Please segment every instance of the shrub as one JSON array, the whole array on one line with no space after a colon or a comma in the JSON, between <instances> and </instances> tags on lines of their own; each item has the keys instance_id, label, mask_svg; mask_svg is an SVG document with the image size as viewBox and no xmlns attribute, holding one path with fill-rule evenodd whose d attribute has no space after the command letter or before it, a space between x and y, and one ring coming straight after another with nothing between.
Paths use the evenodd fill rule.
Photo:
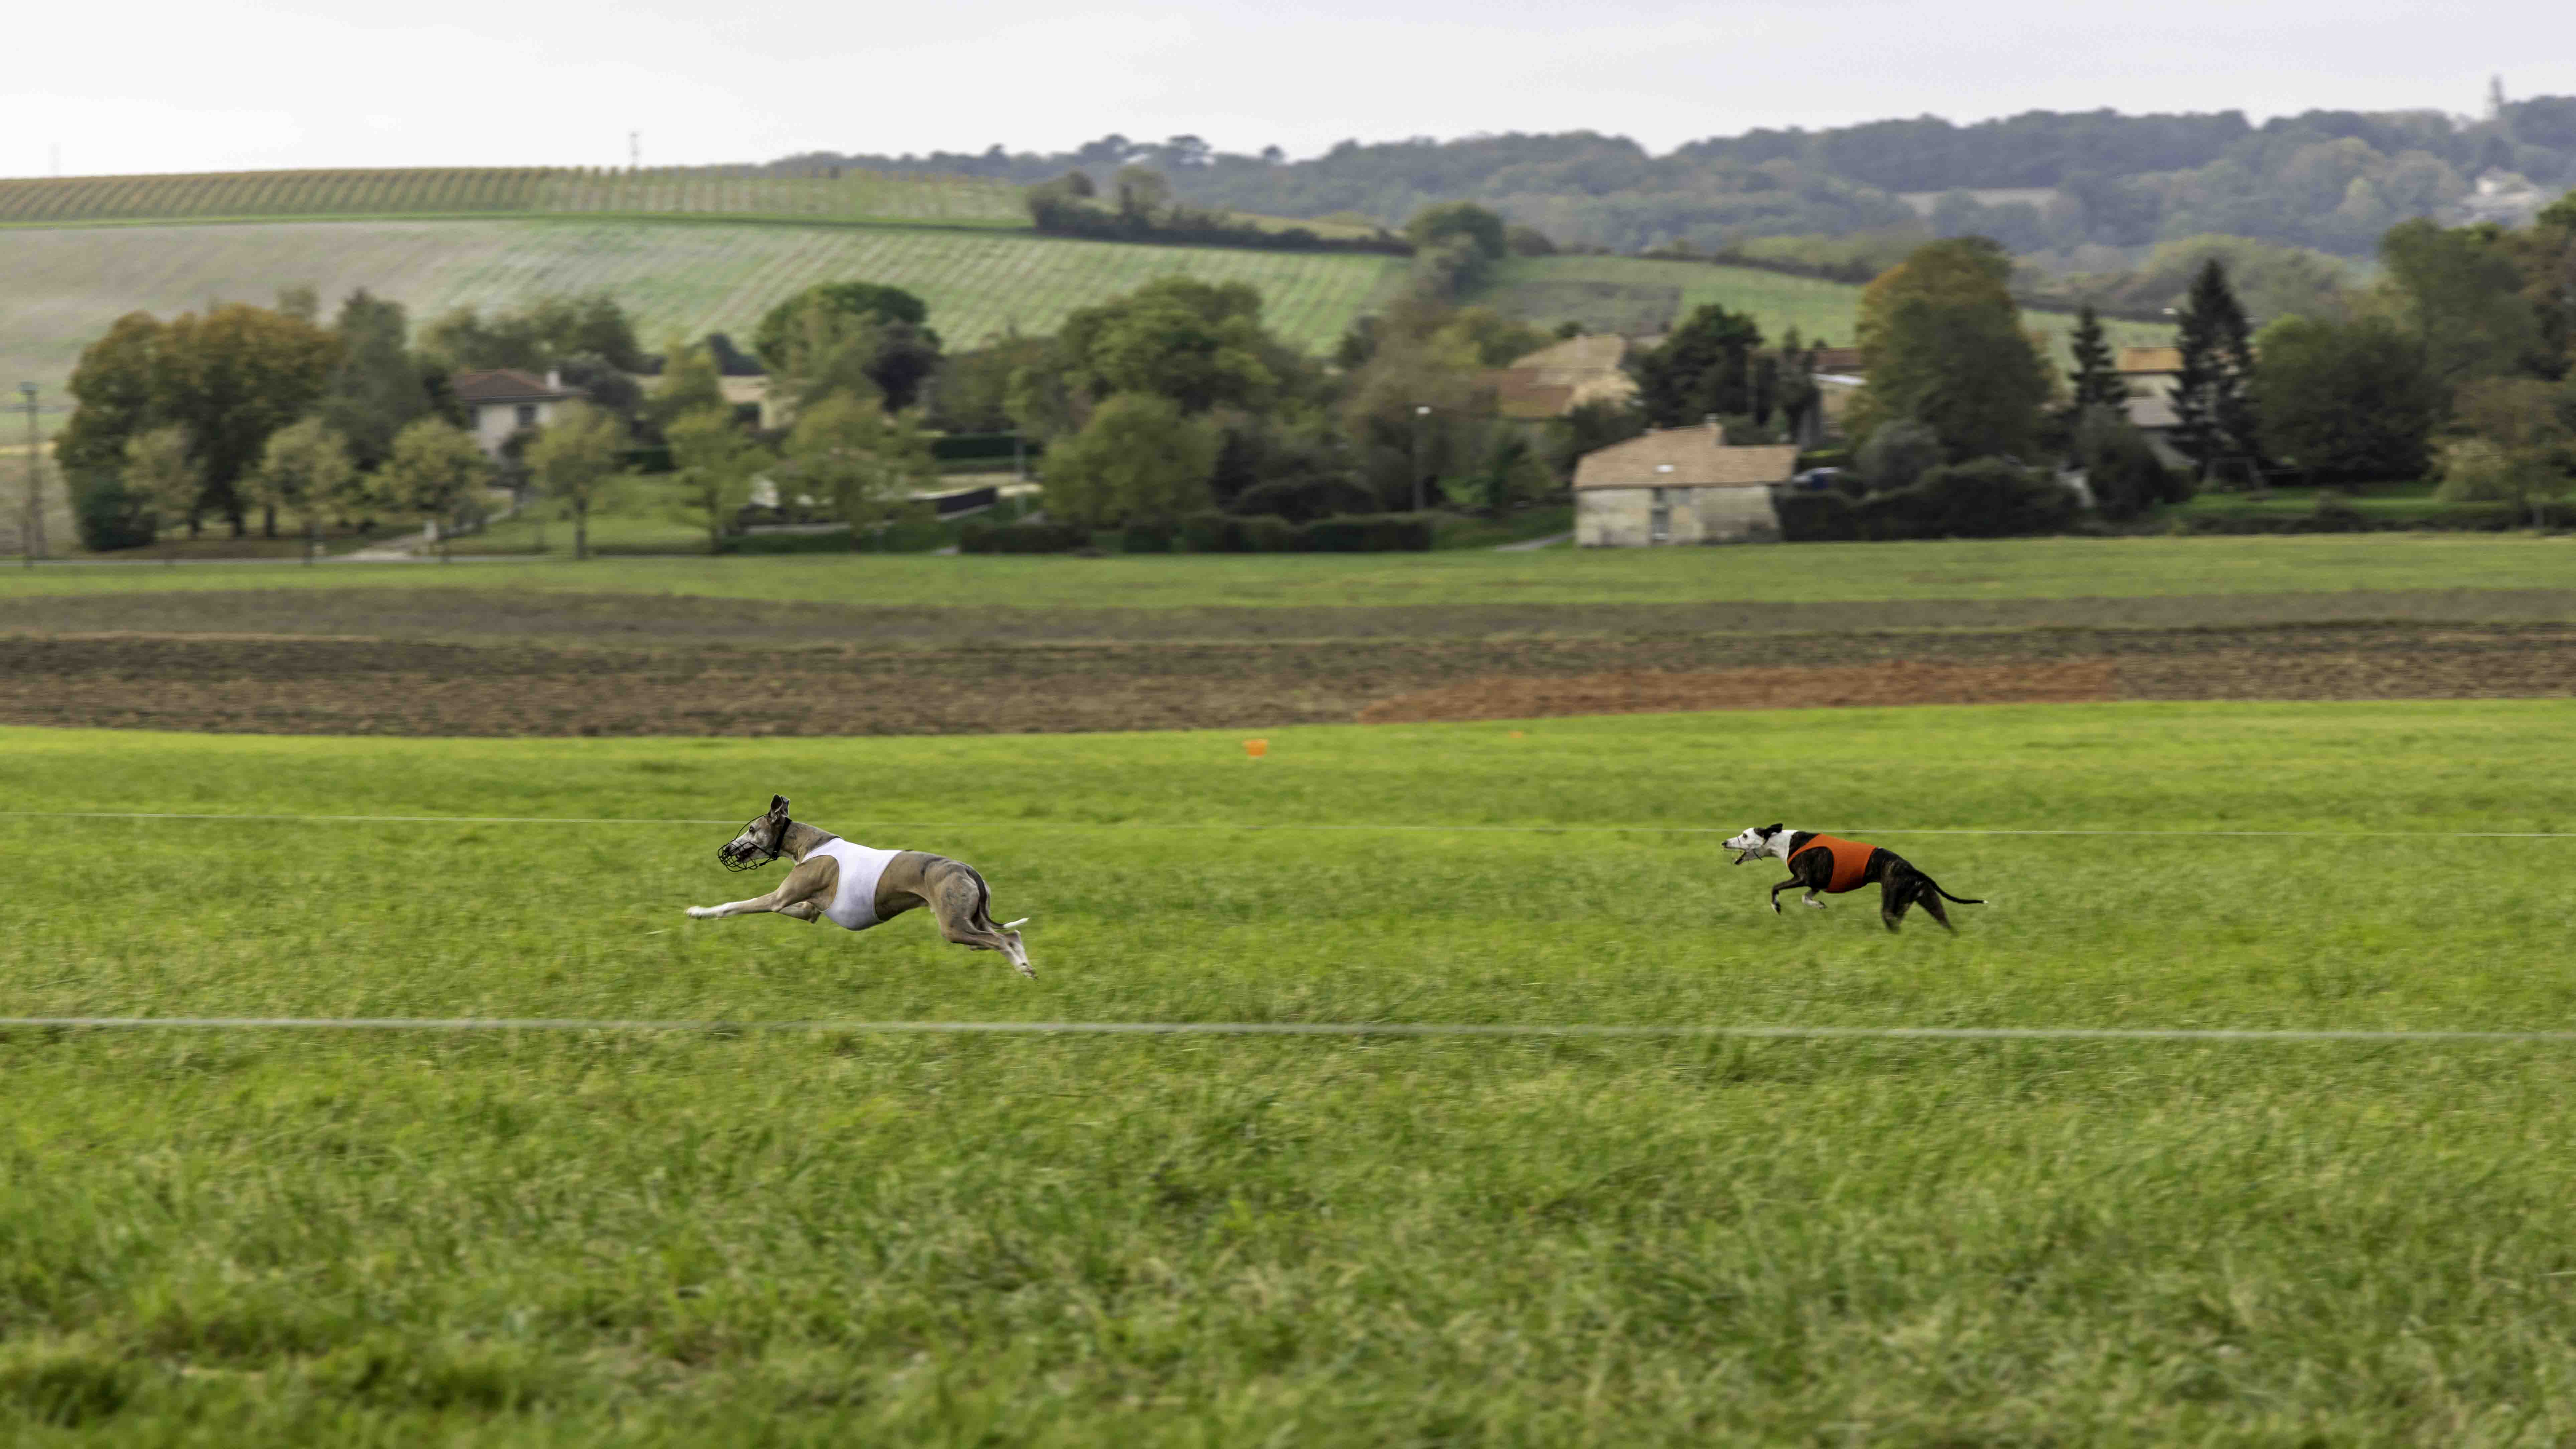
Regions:
<instances>
[{"instance_id":1,"label":"shrub","mask_svg":"<svg viewBox=\"0 0 2576 1449\"><path fill-rule=\"evenodd\" d=\"M1772 497L1784 542L1830 542L1853 541L1860 538L1857 507L1843 494L1838 491L1775 489Z\"/></svg>"},{"instance_id":2,"label":"shrub","mask_svg":"<svg viewBox=\"0 0 2576 1449\"><path fill-rule=\"evenodd\" d=\"M1298 530L1304 549L1316 552L1364 552L1429 551L1435 532L1433 516L1423 513L1350 515L1314 520Z\"/></svg>"},{"instance_id":3,"label":"shrub","mask_svg":"<svg viewBox=\"0 0 2576 1449\"><path fill-rule=\"evenodd\" d=\"M1873 497L1862 505L1864 516L1875 508L1906 519L1912 531L1890 535L1900 537L2004 537L2059 532L2073 521L2078 508L2069 489L2005 459L1987 458L1930 470L1912 488Z\"/></svg>"},{"instance_id":4,"label":"shrub","mask_svg":"<svg viewBox=\"0 0 2576 1449\"><path fill-rule=\"evenodd\" d=\"M2189 478L2164 467L2146 438L2123 414L2108 407L2088 408L2077 423L2074 440L2075 463L2084 469L2098 511L2105 520L2118 521L2132 518L2154 504L2184 501L2191 493Z\"/></svg>"},{"instance_id":5,"label":"shrub","mask_svg":"<svg viewBox=\"0 0 2576 1449\"><path fill-rule=\"evenodd\" d=\"M1198 553L1256 553L1297 551L1299 530L1286 519L1271 515L1238 516L1204 511L1184 518L1179 525L1179 546Z\"/></svg>"},{"instance_id":6,"label":"shrub","mask_svg":"<svg viewBox=\"0 0 2576 1449\"><path fill-rule=\"evenodd\" d=\"M1297 551L1301 543L1297 527L1284 518L1273 515L1251 515L1230 520L1235 526L1235 537L1241 541L1237 551L1257 553L1281 553Z\"/></svg>"},{"instance_id":7,"label":"shrub","mask_svg":"<svg viewBox=\"0 0 2576 1449\"><path fill-rule=\"evenodd\" d=\"M72 501L77 531L85 548L98 552L144 547L155 541L156 520L147 494L126 488L121 478L105 473L77 474L72 481Z\"/></svg>"},{"instance_id":8,"label":"shrub","mask_svg":"<svg viewBox=\"0 0 2576 1449\"><path fill-rule=\"evenodd\" d=\"M993 524L979 520L969 522L961 532L959 546L962 553L1020 554L1065 553L1089 547L1093 541L1089 530L1075 524L1054 521Z\"/></svg>"},{"instance_id":9,"label":"shrub","mask_svg":"<svg viewBox=\"0 0 2576 1449\"><path fill-rule=\"evenodd\" d=\"M1129 554L1170 552L1179 531L1176 525L1160 521L1134 520L1126 525L1121 536L1121 551Z\"/></svg>"},{"instance_id":10,"label":"shrub","mask_svg":"<svg viewBox=\"0 0 2576 1449\"><path fill-rule=\"evenodd\" d=\"M1857 453L1856 464L1873 492L1888 492L1910 487L1942 462L1942 443L1934 429L1916 420L1901 418L1883 424L1874 430Z\"/></svg>"}]
</instances>

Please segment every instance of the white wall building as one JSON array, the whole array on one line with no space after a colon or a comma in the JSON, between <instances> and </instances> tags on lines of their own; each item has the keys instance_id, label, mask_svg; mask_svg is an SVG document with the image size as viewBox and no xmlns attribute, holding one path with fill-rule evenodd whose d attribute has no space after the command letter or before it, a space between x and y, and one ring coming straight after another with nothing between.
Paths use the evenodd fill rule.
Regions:
<instances>
[{"instance_id":1,"label":"white wall building","mask_svg":"<svg viewBox=\"0 0 2576 1449\"><path fill-rule=\"evenodd\" d=\"M1701 426L1660 430L1588 453L1579 461L1573 486L1576 508L1576 541L1579 546L1641 546L1778 540L1781 535L1771 490L1790 481L1799 451L1795 444L1726 446L1721 428L1713 423Z\"/></svg>"}]
</instances>

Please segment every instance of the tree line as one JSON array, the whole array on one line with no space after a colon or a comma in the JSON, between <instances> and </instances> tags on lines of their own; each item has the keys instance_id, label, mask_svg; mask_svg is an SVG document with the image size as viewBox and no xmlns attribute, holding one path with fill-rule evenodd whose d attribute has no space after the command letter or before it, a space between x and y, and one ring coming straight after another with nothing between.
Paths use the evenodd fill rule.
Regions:
<instances>
[{"instance_id":1,"label":"tree line","mask_svg":"<svg viewBox=\"0 0 2576 1449\"><path fill-rule=\"evenodd\" d=\"M2239 111L2191 114L2039 111L1963 126L1933 116L1818 130L1768 129L1692 142L1658 157L1627 138L1581 131L1337 145L1321 157L1291 162L1274 146L1256 154L1222 153L1194 135L1147 142L1114 133L1062 152L934 153L925 157L811 153L770 163L782 175L826 166L990 177L1037 185L1077 170L1105 191L1125 169L1155 171L1179 201L1198 207L1298 218L1340 217L1390 227L1433 203L1473 200L1571 246L1633 252L1685 243L1705 253L1756 237L1830 237L1923 225L1896 193L1944 193L1930 223L1938 236L1987 234L2019 253L2144 245L2213 232L2365 256L2388 225L2456 205L2482 173L2501 172L2543 187L2576 187L2576 97L2498 98L2486 117L2467 122L2432 111L2315 110L2253 124ZM2045 200L1980 202L1971 191L2048 190Z\"/></svg>"}]
</instances>

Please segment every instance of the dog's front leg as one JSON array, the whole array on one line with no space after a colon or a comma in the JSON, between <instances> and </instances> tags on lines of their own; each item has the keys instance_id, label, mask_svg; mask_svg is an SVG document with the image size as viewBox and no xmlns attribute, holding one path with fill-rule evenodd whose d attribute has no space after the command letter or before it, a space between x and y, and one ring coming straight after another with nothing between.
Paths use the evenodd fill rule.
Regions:
<instances>
[{"instance_id":1,"label":"dog's front leg","mask_svg":"<svg viewBox=\"0 0 2576 1449\"><path fill-rule=\"evenodd\" d=\"M1826 904L1819 896L1818 892L1810 888L1802 898L1802 904L1812 908L1823 909L1827 908Z\"/></svg>"},{"instance_id":2,"label":"dog's front leg","mask_svg":"<svg viewBox=\"0 0 2576 1449\"><path fill-rule=\"evenodd\" d=\"M691 918L710 919L753 913L777 913L810 922L824 909L838 880L838 863L827 857L800 862L776 888L761 896L711 907L689 907L686 912Z\"/></svg>"},{"instance_id":3,"label":"dog's front leg","mask_svg":"<svg viewBox=\"0 0 2576 1449\"><path fill-rule=\"evenodd\" d=\"M723 918L737 915L770 912L777 909L773 892L759 897L709 907L693 906L687 908L687 915L692 918L705 919Z\"/></svg>"}]
</instances>

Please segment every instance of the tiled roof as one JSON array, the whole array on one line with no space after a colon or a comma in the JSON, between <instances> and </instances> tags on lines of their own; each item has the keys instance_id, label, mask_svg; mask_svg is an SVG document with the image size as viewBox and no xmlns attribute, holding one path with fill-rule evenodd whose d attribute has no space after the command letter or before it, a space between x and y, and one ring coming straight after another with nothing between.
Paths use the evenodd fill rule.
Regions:
<instances>
[{"instance_id":1,"label":"tiled roof","mask_svg":"<svg viewBox=\"0 0 2576 1449\"><path fill-rule=\"evenodd\" d=\"M1574 484L1575 489L1655 487L1760 486L1787 482L1794 471L1799 448L1790 444L1726 446L1718 429L1703 426L1660 430L1586 454L1578 463Z\"/></svg>"},{"instance_id":2,"label":"tiled roof","mask_svg":"<svg viewBox=\"0 0 2576 1449\"><path fill-rule=\"evenodd\" d=\"M1817 349L1811 370L1815 372L1852 375L1860 374L1865 369L1862 354L1858 347L1826 347Z\"/></svg>"},{"instance_id":3,"label":"tiled roof","mask_svg":"<svg viewBox=\"0 0 2576 1449\"><path fill-rule=\"evenodd\" d=\"M1622 405L1635 396L1637 383L1618 366L1629 344L1616 334L1588 334L1564 340L1517 358L1509 367L1486 372L1484 382L1495 390L1497 411L1504 417L1530 419L1560 416L1581 405L1600 400Z\"/></svg>"},{"instance_id":4,"label":"tiled roof","mask_svg":"<svg viewBox=\"0 0 2576 1449\"><path fill-rule=\"evenodd\" d=\"M2116 353L2115 371L2124 374L2159 374L2180 372L2182 364L2179 348L2171 346L2122 346Z\"/></svg>"},{"instance_id":5,"label":"tiled roof","mask_svg":"<svg viewBox=\"0 0 2576 1449\"><path fill-rule=\"evenodd\" d=\"M454 395L459 402L471 404L561 400L577 396L573 392L549 385L545 379L519 369L497 369L478 371L461 371L453 379Z\"/></svg>"},{"instance_id":6,"label":"tiled roof","mask_svg":"<svg viewBox=\"0 0 2576 1449\"><path fill-rule=\"evenodd\" d=\"M1494 390L1496 411L1501 417L1517 419L1545 419L1560 416L1572 405L1575 391L1572 387L1547 383L1520 369L1509 369L1488 374L1488 381Z\"/></svg>"},{"instance_id":7,"label":"tiled roof","mask_svg":"<svg viewBox=\"0 0 2576 1449\"><path fill-rule=\"evenodd\" d=\"M1617 371L1626 352L1627 340L1617 334L1584 334L1558 342L1513 360L1509 365L1512 370L1529 370L1541 373L1543 381L1571 385L1592 374Z\"/></svg>"}]
</instances>

